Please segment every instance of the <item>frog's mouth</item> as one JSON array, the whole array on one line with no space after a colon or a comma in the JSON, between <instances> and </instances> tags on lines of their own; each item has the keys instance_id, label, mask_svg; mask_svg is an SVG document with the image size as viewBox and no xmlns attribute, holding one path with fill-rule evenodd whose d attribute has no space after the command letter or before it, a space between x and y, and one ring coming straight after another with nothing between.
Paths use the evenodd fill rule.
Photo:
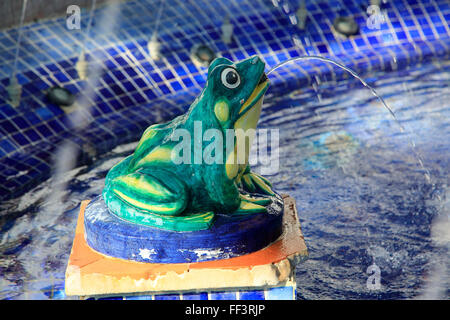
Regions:
<instances>
[{"instance_id":1,"label":"frog's mouth","mask_svg":"<svg viewBox=\"0 0 450 320\"><path fill-rule=\"evenodd\" d=\"M244 131L250 129L256 129L257 124L259 120L262 104L263 96L268 87L269 82L267 77L265 73L263 72L258 83L256 87L247 100L242 106L238 115L238 118L234 126L235 129L243 129Z\"/></svg>"},{"instance_id":2,"label":"frog's mouth","mask_svg":"<svg viewBox=\"0 0 450 320\"><path fill-rule=\"evenodd\" d=\"M258 104L258 102L262 102L262 99L261 99L268 87L269 82L267 77L265 73L263 72L258 83L256 87L249 97L241 107L238 115L240 119L249 109Z\"/></svg>"},{"instance_id":3,"label":"frog's mouth","mask_svg":"<svg viewBox=\"0 0 450 320\"><path fill-rule=\"evenodd\" d=\"M269 82L265 73L262 73L258 84L247 100L242 106L238 115L239 116L234 125L234 130L243 130L246 137L245 139L237 139L237 154L240 154L239 159L244 155L244 162L239 162L244 164L243 168L245 168L248 163L250 148L252 145L255 134L255 130L260 116L263 97Z\"/></svg>"}]
</instances>

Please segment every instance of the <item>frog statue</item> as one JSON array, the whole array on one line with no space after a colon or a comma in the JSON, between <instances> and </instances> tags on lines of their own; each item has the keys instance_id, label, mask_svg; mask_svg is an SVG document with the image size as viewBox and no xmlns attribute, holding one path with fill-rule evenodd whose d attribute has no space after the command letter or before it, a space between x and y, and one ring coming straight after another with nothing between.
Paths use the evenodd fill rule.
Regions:
<instances>
[{"instance_id":1,"label":"frog statue","mask_svg":"<svg viewBox=\"0 0 450 320\"><path fill-rule=\"evenodd\" d=\"M222 141L227 141L226 132L251 129L255 130L260 116L263 97L270 83L264 71L265 64L259 57L254 56L236 64L222 57L216 59L209 65L207 83L200 95L192 104L186 113L166 123L152 125L145 130L134 152L112 168L107 174L103 197L110 212L123 219L135 223L175 231L192 231L208 229L213 224L215 215L219 213L239 216L264 212L276 194L272 191L272 185L267 179L251 171L248 160L251 141L246 140L244 161L236 161L238 148L236 134L232 140L235 147L229 149L224 142L222 150L215 150L216 153L223 152L223 160L210 163L194 161L194 152L182 157L192 161L174 162L174 151L180 142L176 138L178 129L190 133L187 150L207 149L209 142L195 134L198 129L205 133L208 129L214 129L221 134Z\"/></svg>"}]
</instances>

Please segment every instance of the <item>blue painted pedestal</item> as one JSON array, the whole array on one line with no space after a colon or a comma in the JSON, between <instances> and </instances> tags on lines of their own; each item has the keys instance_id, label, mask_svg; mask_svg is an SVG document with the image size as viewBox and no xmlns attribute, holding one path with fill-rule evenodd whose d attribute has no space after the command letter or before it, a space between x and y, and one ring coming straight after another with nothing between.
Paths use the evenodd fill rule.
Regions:
<instances>
[{"instance_id":1,"label":"blue painted pedestal","mask_svg":"<svg viewBox=\"0 0 450 320\"><path fill-rule=\"evenodd\" d=\"M66 272L65 290L68 296L78 296L84 299L132 299L155 300L177 299L188 300L225 300L295 299L296 289L295 266L306 258L308 253L301 231L294 200L288 196L282 196L283 210L280 236L265 247L253 252L234 257L196 262L170 263L139 262L134 260L112 257L99 252L89 246L86 240L85 219L85 210L89 201L82 202L73 245ZM264 233L264 229L260 229L260 233Z\"/></svg>"},{"instance_id":2,"label":"blue painted pedestal","mask_svg":"<svg viewBox=\"0 0 450 320\"><path fill-rule=\"evenodd\" d=\"M277 195L272 198L272 203L268 205L266 213L255 213L243 215L233 215L217 214L212 226L206 230L183 232L171 231L133 223L126 221L111 213L101 196L92 200L86 208L84 220L86 239L89 246L99 252L114 257L141 262L164 263L181 263L206 261L231 258L254 252L265 247L276 240L282 234L283 202L281 196Z\"/></svg>"}]
</instances>

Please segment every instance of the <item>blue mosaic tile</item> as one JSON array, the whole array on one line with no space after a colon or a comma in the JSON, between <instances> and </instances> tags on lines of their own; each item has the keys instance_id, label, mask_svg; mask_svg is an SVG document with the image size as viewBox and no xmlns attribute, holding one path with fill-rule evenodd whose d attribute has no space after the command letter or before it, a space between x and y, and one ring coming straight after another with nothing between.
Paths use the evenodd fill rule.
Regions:
<instances>
[{"instance_id":1,"label":"blue mosaic tile","mask_svg":"<svg viewBox=\"0 0 450 320\"><path fill-rule=\"evenodd\" d=\"M178 294L162 294L160 295L156 295L154 296L155 300L180 300L180 295Z\"/></svg>"},{"instance_id":2,"label":"blue mosaic tile","mask_svg":"<svg viewBox=\"0 0 450 320\"><path fill-rule=\"evenodd\" d=\"M86 299L97 300L180 300L178 299L187 300L254 300L292 300L295 296L295 288L291 286L282 287L270 288L263 290L223 291L217 292L188 292L177 294L162 294L152 295L147 293L141 294L137 294L126 296L105 296L89 297ZM52 286L42 290L48 295L53 295L54 298L64 298L65 296L60 287L56 286Z\"/></svg>"},{"instance_id":3,"label":"blue mosaic tile","mask_svg":"<svg viewBox=\"0 0 450 320\"><path fill-rule=\"evenodd\" d=\"M124 296L109 296L107 297L102 297L96 299L98 300L124 300L123 297Z\"/></svg>"},{"instance_id":4,"label":"blue mosaic tile","mask_svg":"<svg viewBox=\"0 0 450 320\"><path fill-rule=\"evenodd\" d=\"M239 300L264 300L265 298L264 291L262 290L253 290L249 291L240 291L239 294Z\"/></svg>"},{"instance_id":5,"label":"blue mosaic tile","mask_svg":"<svg viewBox=\"0 0 450 320\"><path fill-rule=\"evenodd\" d=\"M126 295L125 300L153 300L153 297L150 295L134 295L132 296L127 296Z\"/></svg>"},{"instance_id":6,"label":"blue mosaic tile","mask_svg":"<svg viewBox=\"0 0 450 320\"><path fill-rule=\"evenodd\" d=\"M210 300L237 300L237 293L235 292L212 292L208 295L210 296Z\"/></svg>"},{"instance_id":7,"label":"blue mosaic tile","mask_svg":"<svg viewBox=\"0 0 450 320\"><path fill-rule=\"evenodd\" d=\"M269 67L287 59L308 53L340 58L348 66L354 67L361 73L377 69L392 70L391 61L394 55L397 59L396 69L406 68L410 64L429 60L435 57L448 58L450 44L448 22L450 18L449 5L446 0L383 3L383 9L387 12L388 23L381 23L379 30L370 30L366 25L367 15L365 11L366 0L307 1L306 5L309 15L305 31L300 31L292 22L291 15L296 11L298 4L291 1L280 1L277 8L270 3L225 1L213 6L202 0L201 5L186 3L182 9L175 3L164 11L161 18L166 27L157 35L162 42L165 59L157 62L148 59L146 45L153 21L144 19L137 12L153 12L157 4L149 0L139 1L134 0L120 5L121 16L117 19L119 28L108 37L96 37L96 29L87 42L87 60L98 57L106 71L92 101L96 104L91 113L94 123L107 124L100 121L105 115L120 112L139 106L145 106L143 114L150 116L158 98L174 100L184 91L198 92L205 82L206 68L198 68L190 61L189 52L191 46L200 42L211 44L223 56L238 60L254 54L261 55ZM60 108L49 104L43 91L54 85L62 85L74 93L83 92L82 84L74 67L80 51L67 49L78 47L77 36L65 28L65 21L62 17L28 25L24 34L24 42L20 52L18 64L18 81L23 84L22 101L18 108L13 108L4 101L0 101L0 132L5 136L0 139L0 158L11 157L13 153L71 130L73 125ZM308 74L319 70L326 77L334 70L317 64L312 68L292 64L289 72L277 72L280 76L272 81L271 93L311 84L312 79ZM0 43L4 65L0 69L0 90L6 90L14 57L9 52L14 49L17 30L0 31ZM336 14L352 14L360 25L361 33L348 39L338 37L330 27ZM229 14L235 31L233 41L230 45L224 44L220 38L220 27L224 12ZM138 134L133 130L140 130L145 123L140 120L123 130L115 129L114 134L130 132L125 139L131 139ZM108 134L102 134L103 138L112 140L101 144L102 149L122 139ZM199 24L191 25L193 11L201 18ZM94 14L94 22L105 10L99 7ZM345 78L344 72L336 72L337 79ZM168 117L174 114L172 110L164 114ZM95 134L85 134L95 140ZM178 27L172 23L176 18ZM83 27L88 22L82 20Z\"/></svg>"},{"instance_id":8,"label":"blue mosaic tile","mask_svg":"<svg viewBox=\"0 0 450 320\"><path fill-rule=\"evenodd\" d=\"M182 299L185 300L208 300L208 293L206 292L202 292L198 293L183 293L182 295Z\"/></svg>"},{"instance_id":9,"label":"blue mosaic tile","mask_svg":"<svg viewBox=\"0 0 450 320\"><path fill-rule=\"evenodd\" d=\"M279 287L273 288L266 290L266 300L292 300L295 295L295 291L293 287L291 286L287 286L283 287Z\"/></svg>"},{"instance_id":10,"label":"blue mosaic tile","mask_svg":"<svg viewBox=\"0 0 450 320\"><path fill-rule=\"evenodd\" d=\"M60 283L56 284L53 284L49 286L45 287L39 290L46 296L50 299L64 299L66 296L64 290L64 283Z\"/></svg>"}]
</instances>

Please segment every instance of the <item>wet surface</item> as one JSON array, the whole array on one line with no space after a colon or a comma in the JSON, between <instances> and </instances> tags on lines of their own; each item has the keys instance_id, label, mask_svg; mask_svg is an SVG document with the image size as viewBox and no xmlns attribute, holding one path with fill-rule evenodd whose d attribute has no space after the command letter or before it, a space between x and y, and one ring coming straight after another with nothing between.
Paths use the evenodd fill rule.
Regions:
<instances>
[{"instance_id":1,"label":"wet surface","mask_svg":"<svg viewBox=\"0 0 450 320\"><path fill-rule=\"evenodd\" d=\"M442 298L449 298L449 235L450 117L450 64L435 64L387 75L377 74L365 78L381 95L394 111L407 132L401 133L399 125L377 99L358 82L351 80L338 83L325 82L282 96L266 98L258 128L279 129L279 148L271 147L279 152L279 164L271 163L275 174L268 176L279 193L287 193L296 199L302 228L310 253L310 259L297 268L298 299L403 299L437 295ZM134 150L136 143L119 146L93 163L49 179L20 198L1 203L0 213L0 299L34 299L63 298L64 274L73 239L79 203L100 194L107 170ZM374 263L379 270L380 289L374 290L367 282L375 274L366 271ZM262 173L263 165L255 165L254 170Z\"/></svg>"}]
</instances>

